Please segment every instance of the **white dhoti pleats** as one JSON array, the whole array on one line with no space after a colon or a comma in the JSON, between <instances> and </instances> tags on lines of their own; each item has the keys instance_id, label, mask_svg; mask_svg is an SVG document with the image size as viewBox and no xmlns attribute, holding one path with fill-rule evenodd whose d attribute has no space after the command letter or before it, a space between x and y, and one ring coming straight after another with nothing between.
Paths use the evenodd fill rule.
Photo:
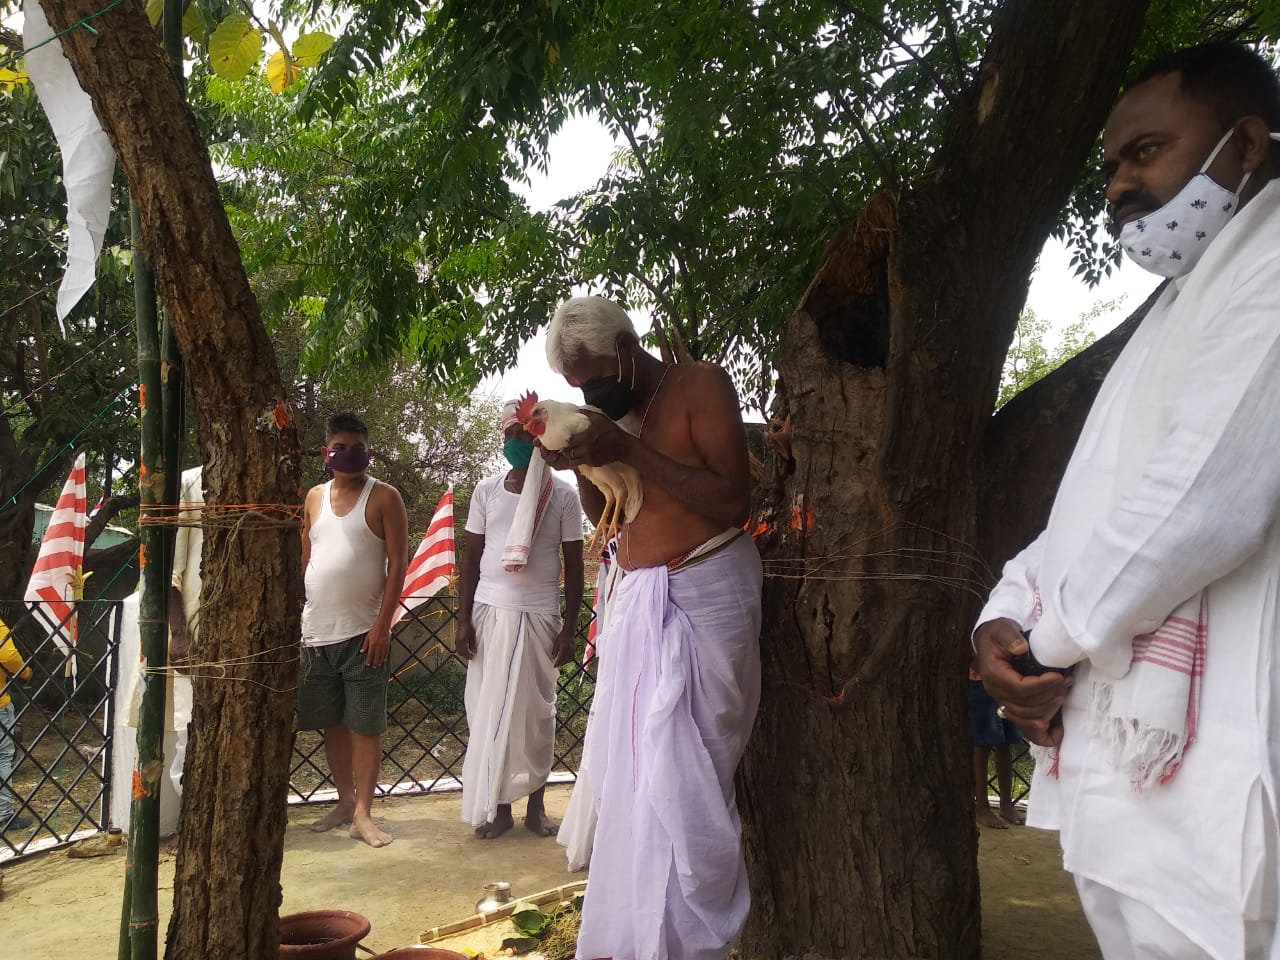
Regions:
<instances>
[{"instance_id":1,"label":"white dhoti pleats","mask_svg":"<svg viewBox=\"0 0 1280 960\"><path fill-rule=\"evenodd\" d=\"M556 719L556 669L552 664L552 646L562 624L560 617L476 604L473 612L478 648L476 657L468 664L465 697L469 736L462 774L463 787L462 820L476 826L493 821L499 804L511 804L544 786L552 767Z\"/></svg>"},{"instance_id":2,"label":"white dhoti pleats","mask_svg":"<svg viewBox=\"0 0 1280 960\"><path fill-rule=\"evenodd\" d=\"M750 903L733 778L751 730L759 700L760 560L753 544L742 536L714 554L672 574L664 567L638 569L623 578L607 631L587 759L599 812L578 950L582 959L663 960L670 958L722 959L743 928Z\"/></svg>"}]
</instances>

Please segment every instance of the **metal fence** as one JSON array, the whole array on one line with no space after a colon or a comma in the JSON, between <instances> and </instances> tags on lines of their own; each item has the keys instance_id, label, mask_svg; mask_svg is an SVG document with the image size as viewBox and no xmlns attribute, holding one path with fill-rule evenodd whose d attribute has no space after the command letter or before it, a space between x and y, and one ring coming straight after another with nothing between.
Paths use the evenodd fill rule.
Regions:
<instances>
[{"instance_id":1,"label":"metal fence","mask_svg":"<svg viewBox=\"0 0 1280 960\"><path fill-rule=\"evenodd\" d=\"M453 653L457 598L433 598L412 612L405 607L401 621L392 632L388 702L388 727L383 739L383 755L377 796L410 795L458 788L468 733L464 705L465 663ZM579 766L588 713L595 686L594 665L584 662L587 637L593 615L588 596L578 618L574 660L561 668L557 686L557 724L552 780L572 780ZM319 803L335 800L336 794L324 758L323 740L319 731L300 731L296 737L290 781L290 802Z\"/></svg>"},{"instance_id":2,"label":"metal fence","mask_svg":"<svg viewBox=\"0 0 1280 960\"><path fill-rule=\"evenodd\" d=\"M1011 798L1014 803L1018 803L1026 799L1030 791L1030 783L1034 767L1034 760L1030 752L1029 744L1025 740L1017 744L1011 745L1012 775L1011 790ZM988 798L999 799L997 777L994 758L988 760Z\"/></svg>"},{"instance_id":3,"label":"metal fence","mask_svg":"<svg viewBox=\"0 0 1280 960\"><path fill-rule=\"evenodd\" d=\"M0 770L0 789L10 792L15 818L0 825L0 857L18 855L62 843L108 828L112 770L112 726L122 606L121 602L81 602L66 620L58 623L42 605L28 605L7 624L33 675L28 682L11 675L0 685L0 699L8 697L16 715L13 728L0 727L0 738L10 738L13 748L12 771Z\"/></svg>"},{"instance_id":4,"label":"metal fence","mask_svg":"<svg viewBox=\"0 0 1280 960\"><path fill-rule=\"evenodd\" d=\"M77 615L64 624L53 623L37 605L27 605L10 624L17 645L34 674L28 682L9 676L0 691L12 698L16 716L15 728L7 732L16 745L10 776L0 775L0 788L12 791L16 817L31 824L0 831L0 859L41 850L108 829L112 778L113 717L123 603L118 602L81 602ZM457 598L434 598L411 612L407 609L393 632L388 700L388 722L378 794L382 796L419 794L458 788L468 734L464 707L465 665L452 651ZM589 708L595 686L594 665L583 662L593 612L588 598L578 615L575 659L560 670L557 693L558 720L552 780L573 780L579 764ZM290 803L324 803L336 798L318 731L298 732L290 778Z\"/></svg>"}]
</instances>

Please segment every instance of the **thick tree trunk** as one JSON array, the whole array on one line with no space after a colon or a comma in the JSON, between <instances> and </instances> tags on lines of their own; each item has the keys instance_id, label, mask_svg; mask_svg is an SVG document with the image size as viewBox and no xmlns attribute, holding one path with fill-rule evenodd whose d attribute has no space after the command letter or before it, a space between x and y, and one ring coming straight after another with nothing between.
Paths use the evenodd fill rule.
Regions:
<instances>
[{"instance_id":1,"label":"thick tree trunk","mask_svg":"<svg viewBox=\"0 0 1280 960\"><path fill-rule=\"evenodd\" d=\"M95 32L75 28L62 38L63 47L116 150L141 214L145 254L154 267L161 299L174 326L193 391L205 467L206 521L202 623L195 659L210 664L195 675L195 704L187 766L168 956L205 960L274 958L278 939L279 874L283 848L300 589L299 544L296 528L242 508L249 504L299 504L298 455L292 416L286 410L276 362L222 207L206 150L140 5L128 2L93 21ZM101 8L98 0L41 0L50 24L59 31Z\"/></svg>"},{"instance_id":2,"label":"thick tree trunk","mask_svg":"<svg viewBox=\"0 0 1280 960\"><path fill-rule=\"evenodd\" d=\"M755 906L743 944L747 956L977 957L980 925L971 767L964 701L967 635L983 584L976 550L983 447L1004 355L1023 302L1030 269L1094 141L1141 27L1146 3L1092 0L1062 5L1010 0L998 15L978 85L959 107L935 177L871 198L852 233L837 239L788 327L779 363L793 420L794 471L778 480L764 519L773 529L760 540L766 559L765 680L760 719L739 780ZM1055 65L1072 65L1067 80Z\"/></svg>"}]
</instances>

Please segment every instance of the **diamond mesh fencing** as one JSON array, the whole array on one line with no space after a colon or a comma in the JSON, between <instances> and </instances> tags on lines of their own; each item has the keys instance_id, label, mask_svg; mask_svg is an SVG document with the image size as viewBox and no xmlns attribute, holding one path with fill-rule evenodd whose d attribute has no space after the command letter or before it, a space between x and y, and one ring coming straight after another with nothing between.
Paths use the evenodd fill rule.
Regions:
<instances>
[{"instance_id":1,"label":"diamond mesh fencing","mask_svg":"<svg viewBox=\"0 0 1280 960\"><path fill-rule=\"evenodd\" d=\"M1024 800L1029 796L1031 780L1034 769L1034 759L1030 752L1030 745L1023 739L1019 743L1010 745L1012 765L1011 792L1011 799L1015 804ZM988 796L999 799L997 776L994 757L988 760Z\"/></svg>"},{"instance_id":2,"label":"diamond mesh fencing","mask_svg":"<svg viewBox=\"0 0 1280 960\"><path fill-rule=\"evenodd\" d=\"M464 701L466 670L464 662L453 653L458 599L437 596L411 611L402 605L402 618L392 632L388 702L388 727L383 739L383 757L379 779L378 796L423 794L433 790L458 789L468 734ZM594 664L584 664L586 641L593 615L589 598L585 598L578 618L574 659L561 668L557 686L557 729L552 778L572 779L579 766L589 707L595 686ZM317 803L334 801L336 794L325 760L322 734L318 731L299 731L296 737L290 781L291 802Z\"/></svg>"},{"instance_id":3,"label":"diamond mesh fencing","mask_svg":"<svg viewBox=\"0 0 1280 960\"><path fill-rule=\"evenodd\" d=\"M107 828L110 799L113 696L116 680L122 604L118 602L82 602L65 622L55 621L41 605L23 604L20 615L8 620L14 645L32 672L29 681L6 673L0 688L0 700L9 699L13 725L0 723L0 790L8 795L0 801L0 859L44 849ZM12 820L6 813L4 799L12 802Z\"/></svg>"}]
</instances>

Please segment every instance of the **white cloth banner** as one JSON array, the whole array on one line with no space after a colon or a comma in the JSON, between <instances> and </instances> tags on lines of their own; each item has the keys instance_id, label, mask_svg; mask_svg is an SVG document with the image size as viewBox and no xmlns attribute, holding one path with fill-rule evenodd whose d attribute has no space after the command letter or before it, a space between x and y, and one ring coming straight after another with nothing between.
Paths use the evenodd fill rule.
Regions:
<instances>
[{"instance_id":1,"label":"white cloth banner","mask_svg":"<svg viewBox=\"0 0 1280 960\"><path fill-rule=\"evenodd\" d=\"M116 159L113 149L94 112L90 98L81 87L58 41L45 43L54 35L37 0L24 0L24 46L30 51L24 58L26 69L52 128L63 157L63 178L68 200L68 263L57 297L57 318L62 322L93 284L97 260L109 219L111 203L110 194Z\"/></svg>"}]
</instances>

